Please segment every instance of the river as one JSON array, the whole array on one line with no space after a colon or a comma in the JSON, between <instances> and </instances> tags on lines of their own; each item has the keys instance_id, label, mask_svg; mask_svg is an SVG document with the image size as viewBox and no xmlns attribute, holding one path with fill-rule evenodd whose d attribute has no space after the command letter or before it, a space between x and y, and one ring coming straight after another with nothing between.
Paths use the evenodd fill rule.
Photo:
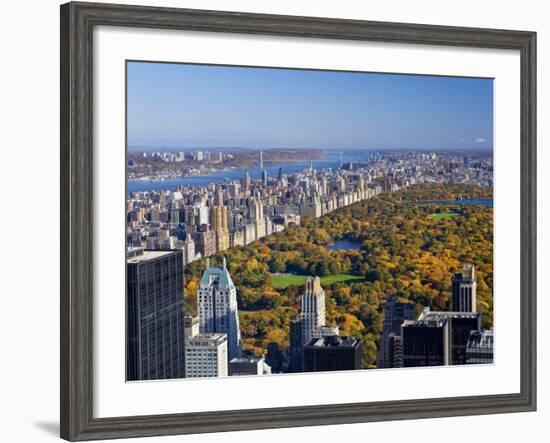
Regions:
<instances>
[{"instance_id":1,"label":"river","mask_svg":"<svg viewBox=\"0 0 550 443\"><path fill-rule=\"evenodd\" d=\"M244 175L246 168L237 168L226 171L217 171L206 175L188 176L172 178L161 180L132 180L127 182L127 190L129 193L136 192L147 192L165 190L170 190L174 191L178 185L185 186L205 186L212 183L217 184L222 183L226 180L232 180L241 179ZM271 164L264 166L269 177L277 176L280 166L285 175L293 174L302 171L310 165L310 161L301 161L276 164ZM335 169L339 167L339 152L327 151L325 155L325 159L313 161L313 167L317 169ZM373 152L365 150L363 151L353 151L343 152L342 159L343 163L367 161ZM261 169L257 166L249 168L249 173L252 179L261 179Z\"/></svg>"}]
</instances>

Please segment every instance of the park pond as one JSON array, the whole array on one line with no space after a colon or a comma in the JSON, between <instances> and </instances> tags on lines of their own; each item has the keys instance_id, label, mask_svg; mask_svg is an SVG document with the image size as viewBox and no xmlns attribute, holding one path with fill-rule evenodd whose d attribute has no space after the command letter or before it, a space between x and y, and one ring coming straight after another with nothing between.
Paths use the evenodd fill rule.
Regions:
<instances>
[{"instance_id":1,"label":"park pond","mask_svg":"<svg viewBox=\"0 0 550 443\"><path fill-rule=\"evenodd\" d=\"M325 245L325 248L332 250L357 250L361 248L362 243L359 241L352 240L346 239L337 239L339 240L334 240L332 244Z\"/></svg>"}]
</instances>

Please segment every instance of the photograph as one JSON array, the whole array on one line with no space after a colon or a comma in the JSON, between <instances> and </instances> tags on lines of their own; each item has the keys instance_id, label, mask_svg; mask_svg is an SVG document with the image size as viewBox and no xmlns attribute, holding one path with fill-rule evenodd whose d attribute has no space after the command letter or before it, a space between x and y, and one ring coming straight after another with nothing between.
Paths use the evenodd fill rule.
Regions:
<instances>
[{"instance_id":1,"label":"photograph","mask_svg":"<svg viewBox=\"0 0 550 443\"><path fill-rule=\"evenodd\" d=\"M394 369L415 367L492 364L494 359L493 293L493 78L464 77L249 66L239 66L126 60L126 294L111 294L126 299L126 382L210 377L271 376L332 371Z\"/></svg>"}]
</instances>

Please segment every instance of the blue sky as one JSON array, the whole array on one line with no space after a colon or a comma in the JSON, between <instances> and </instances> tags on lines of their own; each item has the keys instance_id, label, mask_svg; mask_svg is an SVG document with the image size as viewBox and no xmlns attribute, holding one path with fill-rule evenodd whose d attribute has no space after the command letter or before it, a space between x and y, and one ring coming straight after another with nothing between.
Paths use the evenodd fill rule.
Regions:
<instances>
[{"instance_id":1,"label":"blue sky","mask_svg":"<svg viewBox=\"0 0 550 443\"><path fill-rule=\"evenodd\" d=\"M299 148L350 149L454 149L493 148L493 82L489 79L360 73L269 68L254 68L158 63L129 62L127 69L128 146L175 147L184 149L198 147Z\"/></svg>"}]
</instances>

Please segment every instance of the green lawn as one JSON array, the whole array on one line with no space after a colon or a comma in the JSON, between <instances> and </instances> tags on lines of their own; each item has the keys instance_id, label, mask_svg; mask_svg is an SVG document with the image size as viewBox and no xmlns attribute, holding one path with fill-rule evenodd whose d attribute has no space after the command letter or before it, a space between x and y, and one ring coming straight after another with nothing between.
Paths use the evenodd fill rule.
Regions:
<instances>
[{"instance_id":1,"label":"green lawn","mask_svg":"<svg viewBox=\"0 0 550 443\"><path fill-rule=\"evenodd\" d=\"M440 220L454 217L458 215L457 213L449 211L445 211L447 212L434 213L429 215L428 217L433 220Z\"/></svg>"},{"instance_id":2,"label":"green lawn","mask_svg":"<svg viewBox=\"0 0 550 443\"><path fill-rule=\"evenodd\" d=\"M308 276L302 275L276 275L271 277L273 287L282 289L287 287L291 285L300 286L304 284ZM323 277L321 277L321 285L330 285L334 283L339 282L354 280L359 280L364 277L354 275L346 274L339 274Z\"/></svg>"}]
</instances>

